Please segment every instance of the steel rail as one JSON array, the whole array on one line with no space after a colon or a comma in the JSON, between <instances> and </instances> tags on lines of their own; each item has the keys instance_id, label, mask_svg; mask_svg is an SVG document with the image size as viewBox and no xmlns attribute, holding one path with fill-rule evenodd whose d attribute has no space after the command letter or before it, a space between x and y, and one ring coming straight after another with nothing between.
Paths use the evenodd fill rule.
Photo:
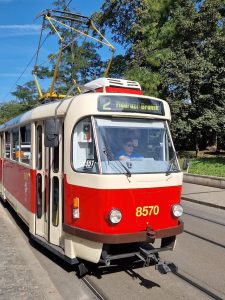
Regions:
<instances>
[{"instance_id":1,"label":"steel rail","mask_svg":"<svg viewBox=\"0 0 225 300\"><path fill-rule=\"evenodd\" d=\"M81 279L85 284L95 295L98 299L102 300L106 300L108 298L104 296L103 296L93 283L89 280L91 279L87 279L86 277L82 277Z\"/></svg>"},{"instance_id":2,"label":"steel rail","mask_svg":"<svg viewBox=\"0 0 225 300\"><path fill-rule=\"evenodd\" d=\"M218 243L207 238L201 236L192 232L185 230L183 232L198 238L208 242L212 244L220 247L225 248L225 245Z\"/></svg>"},{"instance_id":3,"label":"steel rail","mask_svg":"<svg viewBox=\"0 0 225 300\"><path fill-rule=\"evenodd\" d=\"M206 288L200 285L189 278L180 273L176 271L174 271L171 273L183 280L196 288L212 298L213 299L218 300L222 300L224 299L220 297Z\"/></svg>"},{"instance_id":4,"label":"steel rail","mask_svg":"<svg viewBox=\"0 0 225 300\"><path fill-rule=\"evenodd\" d=\"M210 222L218 225L225 226L225 223L218 222L210 219L208 219L204 217L199 216L185 212L184 213L184 214L197 218Z\"/></svg>"}]
</instances>

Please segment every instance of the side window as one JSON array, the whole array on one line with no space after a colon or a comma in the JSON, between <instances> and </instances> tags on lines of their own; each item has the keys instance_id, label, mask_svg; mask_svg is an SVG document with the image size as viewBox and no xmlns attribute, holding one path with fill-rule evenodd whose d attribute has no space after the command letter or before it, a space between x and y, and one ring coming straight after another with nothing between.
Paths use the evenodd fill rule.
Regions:
<instances>
[{"instance_id":1,"label":"side window","mask_svg":"<svg viewBox=\"0 0 225 300\"><path fill-rule=\"evenodd\" d=\"M10 151L11 147L10 142L10 132L5 132L5 158L11 159L10 158Z\"/></svg>"},{"instance_id":2,"label":"side window","mask_svg":"<svg viewBox=\"0 0 225 300\"><path fill-rule=\"evenodd\" d=\"M12 159L18 161L19 159L19 152L20 154L19 147L19 130L20 129L16 128L12 130L12 150L11 148L12 152Z\"/></svg>"},{"instance_id":3,"label":"side window","mask_svg":"<svg viewBox=\"0 0 225 300\"><path fill-rule=\"evenodd\" d=\"M42 126L38 125L36 131L37 138L36 143L36 168L39 170L43 169L42 168Z\"/></svg>"},{"instance_id":4,"label":"side window","mask_svg":"<svg viewBox=\"0 0 225 300\"><path fill-rule=\"evenodd\" d=\"M37 174L36 189L37 189L36 198L36 208L37 218L39 218L39 220L42 216L42 178L41 174Z\"/></svg>"},{"instance_id":5,"label":"side window","mask_svg":"<svg viewBox=\"0 0 225 300\"><path fill-rule=\"evenodd\" d=\"M2 149L3 143L3 136L4 135L0 134L0 156L2 159L3 153L3 147Z\"/></svg>"},{"instance_id":6,"label":"side window","mask_svg":"<svg viewBox=\"0 0 225 300\"><path fill-rule=\"evenodd\" d=\"M30 124L20 128L20 161L24 163L29 164L31 163L31 159L32 155L31 150L31 126Z\"/></svg>"},{"instance_id":7,"label":"side window","mask_svg":"<svg viewBox=\"0 0 225 300\"><path fill-rule=\"evenodd\" d=\"M52 208L52 222L53 226L58 226L59 222L59 179L57 177L53 177L52 184L53 201Z\"/></svg>"},{"instance_id":8,"label":"side window","mask_svg":"<svg viewBox=\"0 0 225 300\"><path fill-rule=\"evenodd\" d=\"M73 133L72 140L72 164L74 169L79 172L92 173L99 173L98 164L96 153L92 126L90 118L86 118L82 120L75 126Z\"/></svg>"}]
</instances>

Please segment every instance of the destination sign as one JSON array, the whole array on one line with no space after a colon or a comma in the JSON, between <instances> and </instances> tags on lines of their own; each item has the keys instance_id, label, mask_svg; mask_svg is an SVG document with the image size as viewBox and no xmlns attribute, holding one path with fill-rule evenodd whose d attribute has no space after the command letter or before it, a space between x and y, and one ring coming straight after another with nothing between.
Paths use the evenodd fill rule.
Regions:
<instances>
[{"instance_id":1,"label":"destination sign","mask_svg":"<svg viewBox=\"0 0 225 300\"><path fill-rule=\"evenodd\" d=\"M110 112L121 112L142 113L158 115L165 115L163 104L161 101L149 98L145 98L128 96L116 96L108 95L106 96L100 96L98 100L98 109L99 111Z\"/></svg>"}]
</instances>

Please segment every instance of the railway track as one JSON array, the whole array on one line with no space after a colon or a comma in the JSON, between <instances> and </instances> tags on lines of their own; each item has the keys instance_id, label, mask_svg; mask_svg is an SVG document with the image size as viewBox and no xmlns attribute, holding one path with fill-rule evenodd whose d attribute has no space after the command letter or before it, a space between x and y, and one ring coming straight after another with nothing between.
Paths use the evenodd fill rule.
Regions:
<instances>
[{"instance_id":1,"label":"railway track","mask_svg":"<svg viewBox=\"0 0 225 300\"><path fill-rule=\"evenodd\" d=\"M222 298L213 292L184 275L176 270L172 270L172 274L178 278L182 280L211 298L217 300L223 300L223 298ZM97 298L97 299L104 300L109 299L107 296L106 297L102 291L100 291L100 290L92 280L86 276L81 279L85 284L94 294Z\"/></svg>"},{"instance_id":2,"label":"railway track","mask_svg":"<svg viewBox=\"0 0 225 300\"><path fill-rule=\"evenodd\" d=\"M195 233L188 230L184 230L184 234L185 233L198 238L205 241L222 248L225 248L225 245L222 244L205 237L204 237L200 235ZM193 214L185 212L184 214L185 214L192 217L206 221L217 225L225 227L225 224L214 220L203 217Z\"/></svg>"},{"instance_id":3,"label":"railway track","mask_svg":"<svg viewBox=\"0 0 225 300\"><path fill-rule=\"evenodd\" d=\"M84 283L94 294L97 298L97 299L101 300L105 300L108 299L104 294L103 296L103 292L99 290L96 286L90 279L91 278L87 278L86 276L84 277L81 278L81 279Z\"/></svg>"},{"instance_id":4,"label":"railway track","mask_svg":"<svg viewBox=\"0 0 225 300\"><path fill-rule=\"evenodd\" d=\"M212 244L220 247L225 248L225 245L219 243L211 240L207 238L201 236L192 232L185 230L184 229L184 233L186 233L193 236L208 242Z\"/></svg>"},{"instance_id":5,"label":"railway track","mask_svg":"<svg viewBox=\"0 0 225 300\"><path fill-rule=\"evenodd\" d=\"M188 215L192 217L198 218L199 219L204 220L208 222L223 226L225 227L225 223L223 223L210 219L206 219L208 218L203 217L193 214L185 212L182 214Z\"/></svg>"},{"instance_id":6,"label":"railway track","mask_svg":"<svg viewBox=\"0 0 225 300\"><path fill-rule=\"evenodd\" d=\"M171 273L178 277L192 286L196 288L205 294L213 299L218 300L222 300L224 299L220 297L208 289L200 285L191 279L187 277L179 272L175 271L174 271Z\"/></svg>"}]
</instances>

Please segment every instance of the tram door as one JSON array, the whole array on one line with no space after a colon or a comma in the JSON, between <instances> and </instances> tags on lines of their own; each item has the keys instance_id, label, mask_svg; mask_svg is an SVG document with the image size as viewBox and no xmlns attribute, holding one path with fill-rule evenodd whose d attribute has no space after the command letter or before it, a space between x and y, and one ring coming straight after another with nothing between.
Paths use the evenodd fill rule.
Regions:
<instances>
[{"instance_id":1,"label":"tram door","mask_svg":"<svg viewBox=\"0 0 225 300\"><path fill-rule=\"evenodd\" d=\"M44 122L41 122L36 125L36 149L37 153L36 160L37 176L36 180L37 186L36 209L37 207L36 216L36 234L41 236L47 240L48 242L56 245L60 245L60 239L62 232L62 208L63 186L63 141L62 126L60 126L59 139L59 143L58 147L50 148L44 146Z\"/></svg>"}]
</instances>

